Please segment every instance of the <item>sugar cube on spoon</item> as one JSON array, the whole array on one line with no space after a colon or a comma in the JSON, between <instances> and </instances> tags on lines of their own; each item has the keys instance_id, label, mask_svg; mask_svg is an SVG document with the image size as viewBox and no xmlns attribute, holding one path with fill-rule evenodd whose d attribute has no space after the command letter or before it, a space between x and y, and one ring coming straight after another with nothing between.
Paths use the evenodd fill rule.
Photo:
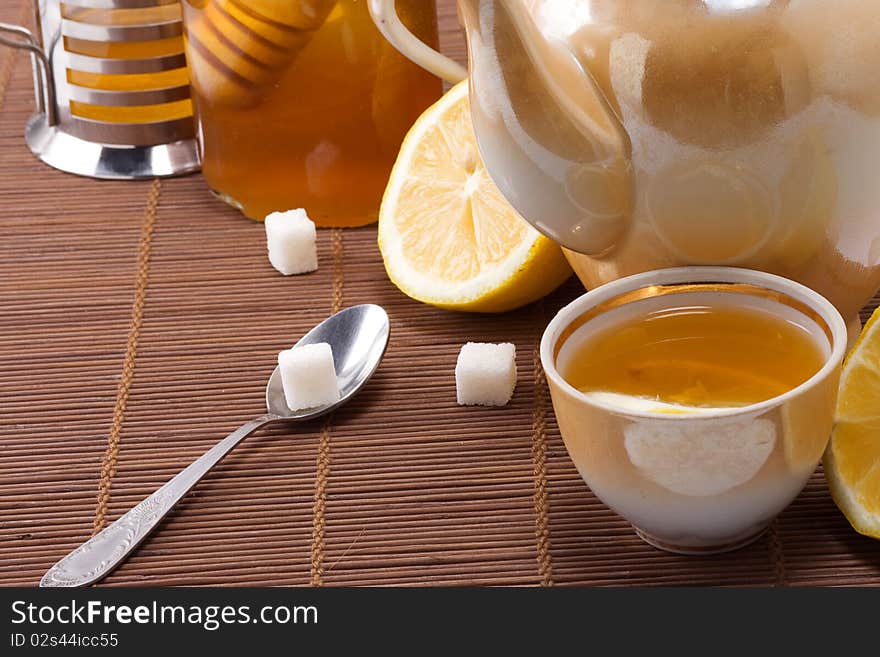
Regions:
<instances>
[{"instance_id":1,"label":"sugar cube on spoon","mask_svg":"<svg viewBox=\"0 0 880 657\"><path fill-rule=\"evenodd\" d=\"M326 343L315 343L297 347L280 352L278 357L283 389L287 405L291 411L295 411L333 404L340 400L340 392L335 370L331 346Z\"/></svg>"}]
</instances>

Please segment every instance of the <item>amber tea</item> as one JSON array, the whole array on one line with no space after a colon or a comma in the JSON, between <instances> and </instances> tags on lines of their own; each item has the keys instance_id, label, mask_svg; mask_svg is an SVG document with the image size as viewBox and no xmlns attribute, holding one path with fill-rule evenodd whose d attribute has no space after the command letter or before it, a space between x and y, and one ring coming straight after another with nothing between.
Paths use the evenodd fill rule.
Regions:
<instances>
[{"instance_id":1,"label":"amber tea","mask_svg":"<svg viewBox=\"0 0 880 657\"><path fill-rule=\"evenodd\" d=\"M826 358L810 328L793 317L784 317L768 310L720 301L716 304L675 305L643 314L630 313L586 338L572 353L563 374L567 381L582 392L605 392L689 407L717 408L746 406L781 395L804 382L820 370Z\"/></svg>"},{"instance_id":2,"label":"amber tea","mask_svg":"<svg viewBox=\"0 0 880 657\"><path fill-rule=\"evenodd\" d=\"M143 124L192 118L193 105L189 92L189 75L185 65L165 70L156 62L182 55L184 48L183 37L174 31L181 18L181 6L177 3L162 2L152 6L130 6L102 8L81 7L73 3L61 3L62 18L76 25L89 27L97 34L113 30L139 32L137 39L123 40L90 40L64 35L64 48L69 54L85 57L84 62L92 62L91 58L107 60L106 68L93 63L82 66L87 70L66 69L67 82L81 91L89 90L88 102L70 98L70 115L83 119L108 123ZM136 92L141 102L129 104L119 101L118 92Z\"/></svg>"}]
</instances>

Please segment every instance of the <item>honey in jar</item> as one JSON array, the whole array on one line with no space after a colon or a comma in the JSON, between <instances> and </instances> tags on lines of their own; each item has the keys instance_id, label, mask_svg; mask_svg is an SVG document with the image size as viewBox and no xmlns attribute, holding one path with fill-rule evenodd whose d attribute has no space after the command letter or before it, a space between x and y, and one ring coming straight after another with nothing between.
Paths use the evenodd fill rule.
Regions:
<instances>
[{"instance_id":1,"label":"honey in jar","mask_svg":"<svg viewBox=\"0 0 880 657\"><path fill-rule=\"evenodd\" d=\"M364 0L187 0L183 1L187 57L192 80L204 177L216 195L258 221L273 211L303 207L320 226L355 226L374 222L387 180L401 143L412 122L441 94L441 81L417 67L386 42L373 23ZM434 0L398 0L399 14L410 29L431 44L437 41L436 10Z\"/></svg>"}]
</instances>

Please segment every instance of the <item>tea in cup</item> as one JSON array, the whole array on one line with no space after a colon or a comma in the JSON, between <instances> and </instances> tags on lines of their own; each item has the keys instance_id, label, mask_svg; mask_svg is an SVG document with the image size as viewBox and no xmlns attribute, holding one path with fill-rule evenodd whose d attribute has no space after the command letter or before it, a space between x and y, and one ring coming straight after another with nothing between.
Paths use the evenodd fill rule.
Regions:
<instances>
[{"instance_id":1,"label":"tea in cup","mask_svg":"<svg viewBox=\"0 0 880 657\"><path fill-rule=\"evenodd\" d=\"M832 304L809 288L778 276L736 268L687 267L640 274L603 285L567 305L549 324L541 342L541 356L562 438L575 465L596 496L631 523L641 537L659 548L682 553L724 552L745 545L760 536L775 516L799 494L821 457L831 433L840 370L847 343L846 323Z\"/></svg>"}]
</instances>

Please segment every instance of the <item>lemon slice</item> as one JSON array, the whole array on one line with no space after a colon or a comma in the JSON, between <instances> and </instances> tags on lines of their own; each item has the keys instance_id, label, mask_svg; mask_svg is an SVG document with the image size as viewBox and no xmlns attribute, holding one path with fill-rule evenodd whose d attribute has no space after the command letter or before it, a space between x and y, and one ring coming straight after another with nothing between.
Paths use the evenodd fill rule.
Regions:
<instances>
[{"instance_id":1,"label":"lemon slice","mask_svg":"<svg viewBox=\"0 0 880 657\"><path fill-rule=\"evenodd\" d=\"M837 422L824 458L825 473L832 496L840 509L858 532L876 538L880 538L880 322L880 309L873 314L844 364L837 407Z\"/></svg>"},{"instance_id":2,"label":"lemon slice","mask_svg":"<svg viewBox=\"0 0 880 657\"><path fill-rule=\"evenodd\" d=\"M478 312L503 312L537 300L555 289L572 274L560 247L526 223L505 200L488 175L480 157L470 119L467 83L462 81L419 118L403 142L381 205L378 234L379 246L389 278L406 296L442 308Z\"/></svg>"},{"instance_id":3,"label":"lemon slice","mask_svg":"<svg viewBox=\"0 0 880 657\"><path fill-rule=\"evenodd\" d=\"M629 411L651 413L662 415L697 415L713 412L720 409L712 408L691 406L675 403L671 403L660 401L654 398L637 395L632 395L603 391L592 391L584 394L589 399L597 403L613 406L623 411Z\"/></svg>"}]
</instances>

